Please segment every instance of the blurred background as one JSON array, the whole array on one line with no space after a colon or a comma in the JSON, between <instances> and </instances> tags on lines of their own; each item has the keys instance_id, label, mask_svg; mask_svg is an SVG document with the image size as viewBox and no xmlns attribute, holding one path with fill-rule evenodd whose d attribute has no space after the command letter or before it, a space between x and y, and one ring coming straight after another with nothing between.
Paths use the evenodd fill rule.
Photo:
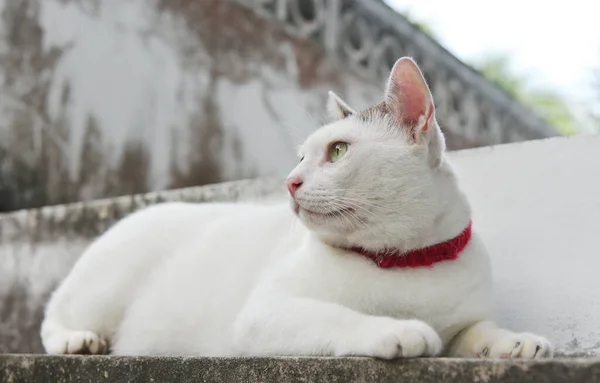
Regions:
<instances>
[{"instance_id":1,"label":"blurred background","mask_svg":"<svg viewBox=\"0 0 600 383\"><path fill-rule=\"evenodd\" d=\"M380 100L385 80L394 61L401 56L413 56L421 66L433 92L441 125L451 150L469 148L557 136L598 132L600 124L600 29L597 25L600 4L582 0L546 2L527 1L343 0L0 0L0 212L11 210L263 176L283 176L297 163L295 148L304 137L324 122L326 90L335 90L355 109L363 109Z\"/></svg>"},{"instance_id":2,"label":"blurred background","mask_svg":"<svg viewBox=\"0 0 600 383\"><path fill-rule=\"evenodd\" d=\"M386 0L387 4L419 26L455 56L482 72L485 76L541 115L562 134L574 134L598 131L600 112L600 28L595 17L600 13L600 4L583 0L558 1L541 4L536 1L521 1L513 0L489 2L466 0L455 0L451 2L439 0Z\"/></svg>"}]
</instances>

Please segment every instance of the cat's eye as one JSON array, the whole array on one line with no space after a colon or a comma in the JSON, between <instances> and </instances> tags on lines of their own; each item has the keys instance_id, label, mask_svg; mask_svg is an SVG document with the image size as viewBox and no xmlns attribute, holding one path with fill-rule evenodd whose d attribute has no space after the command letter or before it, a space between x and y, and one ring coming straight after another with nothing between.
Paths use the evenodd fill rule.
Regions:
<instances>
[{"instance_id":1,"label":"cat's eye","mask_svg":"<svg viewBox=\"0 0 600 383\"><path fill-rule=\"evenodd\" d=\"M330 146L329 153L329 159L332 163L337 161L342 157L344 156L347 151L348 147L348 144L344 142L335 142Z\"/></svg>"},{"instance_id":2,"label":"cat's eye","mask_svg":"<svg viewBox=\"0 0 600 383\"><path fill-rule=\"evenodd\" d=\"M304 160L305 156L303 156L301 157L299 162L302 162Z\"/></svg>"}]
</instances>

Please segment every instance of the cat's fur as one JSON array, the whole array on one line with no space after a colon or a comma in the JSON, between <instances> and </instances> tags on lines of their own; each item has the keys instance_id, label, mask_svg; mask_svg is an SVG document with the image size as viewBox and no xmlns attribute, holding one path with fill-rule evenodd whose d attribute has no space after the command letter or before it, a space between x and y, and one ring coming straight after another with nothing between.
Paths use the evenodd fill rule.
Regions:
<instances>
[{"instance_id":1,"label":"cat's fur","mask_svg":"<svg viewBox=\"0 0 600 383\"><path fill-rule=\"evenodd\" d=\"M540 358L552 356L552 345L543 337L500 329L492 321L491 266L485 248L476 234L457 260L445 261L429 267L382 269L363 256L339 248L357 245L369 250L421 248L453 238L467 226L471 217L469 205L444 154L444 138L435 119L433 100L421 72L410 58L401 58L392 70L383 103L358 114L331 92L328 108L337 119L313 133L300 149L302 160L291 173L287 182L296 183L291 205L169 203L148 208L123 219L89 247L51 298L42 327L43 344L48 353L105 353L110 345L112 354L212 355L360 355L384 358L445 355L464 357L505 357ZM337 163L326 160L330 144L340 141L349 143L347 152Z\"/></svg>"}]
</instances>

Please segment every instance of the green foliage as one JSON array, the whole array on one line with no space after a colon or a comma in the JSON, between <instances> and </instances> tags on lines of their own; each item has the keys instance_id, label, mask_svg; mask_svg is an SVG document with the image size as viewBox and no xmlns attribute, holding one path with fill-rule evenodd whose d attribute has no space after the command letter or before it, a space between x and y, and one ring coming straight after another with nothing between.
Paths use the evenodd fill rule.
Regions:
<instances>
[{"instance_id":1,"label":"green foliage","mask_svg":"<svg viewBox=\"0 0 600 383\"><path fill-rule=\"evenodd\" d=\"M579 133L576 120L570 109L559 96L549 92L530 92L524 100L522 101L532 108L538 111L547 122L565 135L571 135Z\"/></svg>"},{"instance_id":2,"label":"green foliage","mask_svg":"<svg viewBox=\"0 0 600 383\"><path fill-rule=\"evenodd\" d=\"M595 67L592 72L592 89L595 94L595 102L592 106L590 113L591 118L595 124L596 131L600 132L600 57Z\"/></svg>"},{"instance_id":3,"label":"green foliage","mask_svg":"<svg viewBox=\"0 0 600 383\"><path fill-rule=\"evenodd\" d=\"M595 67L592 72L592 83L593 89L595 92L597 100L600 102L600 57Z\"/></svg>"},{"instance_id":4,"label":"green foliage","mask_svg":"<svg viewBox=\"0 0 600 383\"><path fill-rule=\"evenodd\" d=\"M476 67L480 71L490 80L506 91L526 106L538 113L547 123L566 136L579 133L576 119L567 103L556 93L546 90L536 90L530 89L527 77L518 75L511 71L510 64L510 56L503 54L496 54L485 57ZM431 37L437 39L436 33L429 23L417 19L408 11L404 11L403 15L406 19ZM596 73L598 95L600 101L600 66Z\"/></svg>"},{"instance_id":5,"label":"green foliage","mask_svg":"<svg viewBox=\"0 0 600 383\"><path fill-rule=\"evenodd\" d=\"M490 80L506 91L518 100L539 114L547 123L555 128L563 134L568 135L577 134L578 132L576 120L566 102L557 94L550 91L530 89L528 82L526 77L517 75L512 72L510 68L510 58L505 55L492 55L485 58L475 67L485 75Z\"/></svg>"},{"instance_id":6,"label":"green foliage","mask_svg":"<svg viewBox=\"0 0 600 383\"><path fill-rule=\"evenodd\" d=\"M436 34L434 30L429 23L425 22L421 20L417 20L411 13L409 10L402 12L402 14L407 20L429 36L434 39L437 39Z\"/></svg>"},{"instance_id":7,"label":"green foliage","mask_svg":"<svg viewBox=\"0 0 600 383\"><path fill-rule=\"evenodd\" d=\"M516 75L510 72L510 61L508 57L504 55L493 55L485 58L480 65L475 66L490 80L502 88L515 97L520 98L524 92L525 78Z\"/></svg>"},{"instance_id":8,"label":"green foliage","mask_svg":"<svg viewBox=\"0 0 600 383\"><path fill-rule=\"evenodd\" d=\"M479 70L490 80L506 91L522 103L536 112L549 124L565 135L577 134L578 132L576 120L566 102L558 95L550 91L534 90L530 89L527 78L513 73L510 68L510 56L501 54L487 56L480 64L475 66ZM427 23L417 19L408 11L404 11L403 15L406 19L431 37L437 39L436 34L432 27ZM599 97L600 95L600 67L597 73Z\"/></svg>"}]
</instances>

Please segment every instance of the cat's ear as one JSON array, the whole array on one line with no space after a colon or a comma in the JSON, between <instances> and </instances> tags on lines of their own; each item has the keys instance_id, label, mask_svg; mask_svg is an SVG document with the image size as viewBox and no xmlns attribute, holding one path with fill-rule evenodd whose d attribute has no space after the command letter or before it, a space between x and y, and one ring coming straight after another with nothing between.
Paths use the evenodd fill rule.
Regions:
<instances>
[{"instance_id":1,"label":"cat's ear","mask_svg":"<svg viewBox=\"0 0 600 383\"><path fill-rule=\"evenodd\" d=\"M328 113L331 119L335 121L336 120L342 119L356 113L353 109L348 106L341 98L332 91L328 91L327 109Z\"/></svg>"},{"instance_id":2,"label":"cat's ear","mask_svg":"<svg viewBox=\"0 0 600 383\"><path fill-rule=\"evenodd\" d=\"M402 57L395 63L388 80L384 100L397 125L403 129L407 129L410 137L415 143L427 145L429 153L429 162L432 167L437 167L441 163L442 155L445 149L445 140L435 119L435 111L433 98L423 75L416 63L410 57Z\"/></svg>"}]
</instances>

